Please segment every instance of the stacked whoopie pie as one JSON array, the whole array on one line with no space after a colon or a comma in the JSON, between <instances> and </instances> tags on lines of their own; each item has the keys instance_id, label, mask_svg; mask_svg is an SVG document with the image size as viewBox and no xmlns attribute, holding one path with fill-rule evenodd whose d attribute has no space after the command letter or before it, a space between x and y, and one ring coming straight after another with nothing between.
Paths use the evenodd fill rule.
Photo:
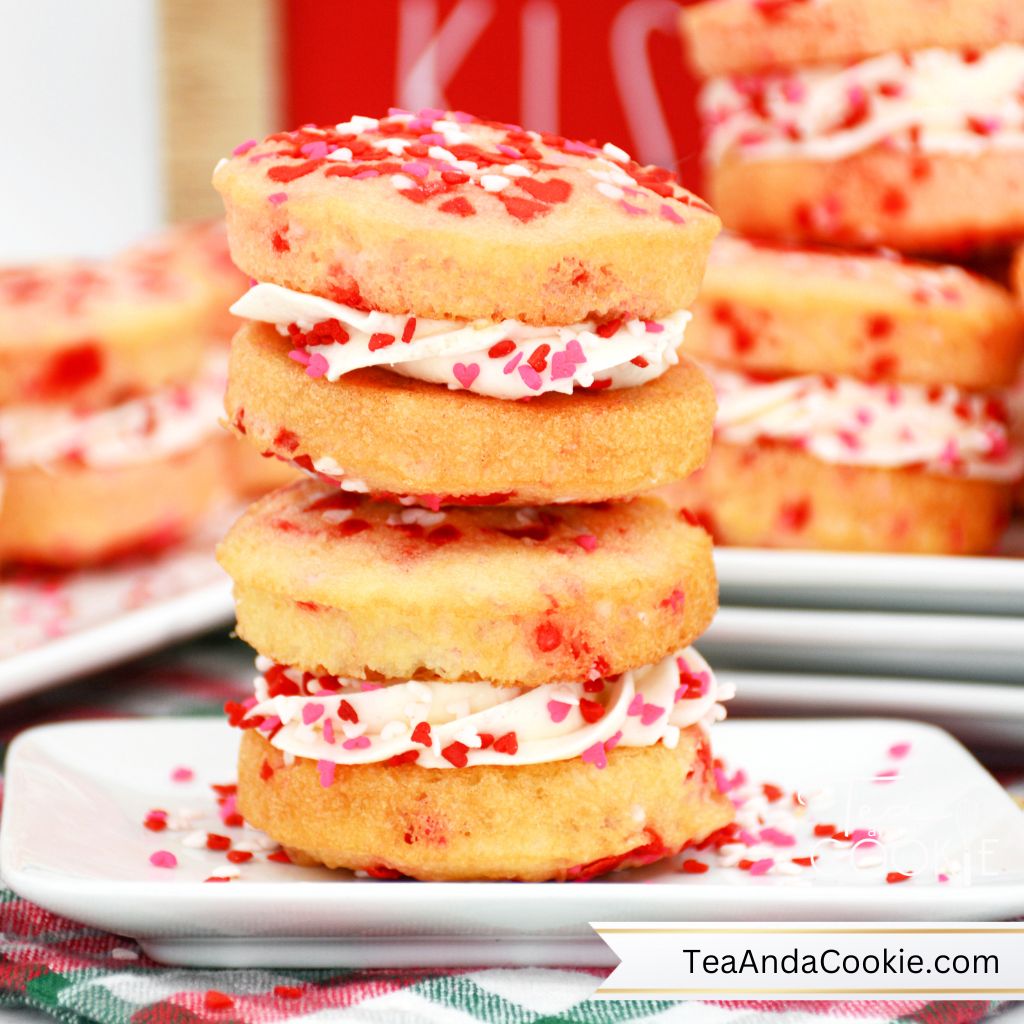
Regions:
<instances>
[{"instance_id":1,"label":"stacked whoopie pie","mask_svg":"<svg viewBox=\"0 0 1024 1024\"><path fill-rule=\"evenodd\" d=\"M162 546L188 533L222 496L218 417L224 375L208 360L207 292L201 282L181 270L171 257L133 251L105 261L74 261L0 269L0 560L72 568Z\"/></svg>"},{"instance_id":2,"label":"stacked whoopie pie","mask_svg":"<svg viewBox=\"0 0 1024 1024\"><path fill-rule=\"evenodd\" d=\"M716 241L684 349L704 366L716 388L718 407L713 453L705 469L670 489L673 499L687 503L719 542L738 545L965 554L992 551L1008 523L1015 482L1024 474L1024 453L1014 444L1001 392L1014 382L1024 347L1020 313L1007 290L958 266L912 261L889 255L784 247L724 235Z\"/></svg>"},{"instance_id":3,"label":"stacked whoopie pie","mask_svg":"<svg viewBox=\"0 0 1024 1024\"><path fill-rule=\"evenodd\" d=\"M706 133L710 196L728 228L771 238L850 245L885 245L908 252L965 252L982 245L1011 242L1024 235L1024 6L1017 0L716 0L687 7L682 16L694 67L707 80L699 99Z\"/></svg>"},{"instance_id":4,"label":"stacked whoopie pie","mask_svg":"<svg viewBox=\"0 0 1024 1024\"><path fill-rule=\"evenodd\" d=\"M284 132L244 144L218 166L213 182L224 197L233 259L257 283L233 310L250 321L233 339L226 407L234 432L312 476L257 501L230 531L218 555L235 583L239 633L259 651L255 696L227 710L242 733L238 786L239 810L302 862L425 879L579 879L665 857L728 823L733 809L714 783L707 733L728 694L689 645L710 623L717 601L709 538L684 513L638 493L686 476L704 463L715 411L712 389L695 365L676 354L718 222L709 208L658 168L638 166L624 152L436 109Z\"/></svg>"}]
</instances>

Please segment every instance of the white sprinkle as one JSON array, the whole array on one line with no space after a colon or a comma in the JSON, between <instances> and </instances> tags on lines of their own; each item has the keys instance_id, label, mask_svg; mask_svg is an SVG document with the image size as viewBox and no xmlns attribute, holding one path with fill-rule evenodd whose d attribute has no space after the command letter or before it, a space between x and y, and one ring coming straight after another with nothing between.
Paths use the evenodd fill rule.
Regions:
<instances>
[{"instance_id":1,"label":"white sprinkle","mask_svg":"<svg viewBox=\"0 0 1024 1024\"><path fill-rule=\"evenodd\" d=\"M624 194L623 190L618 186L603 181L599 181L596 186L597 191L603 195L611 199L616 200L623 198Z\"/></svg>"},{"instance_id":2,"label":"white sprinkle","mask_svg":"<svg viewBox=\"0 0 1024 1024\"><path fill-rule=\"evenodd\" d=\"M482 741L478 733L473 729L468 727L455 735L455 740L472 749L477 749L482 747Z\"/></svg>"},{"instance_id":3,"label":"white sprinkle","mask_svg":"<svg viewBox=\"0 0 1024 1024\"><path fill-rule=\"evenodd\" d=\"M388 722L380 729L380 736L382 740L391 740L409 734L410 730L408 724L397 719Z\"/></svg>"},{"instance_id":4,"label":"white sprinkle","mask_svg":"<svg viewBox=\"0 0 1024 1024\"><path fill-rule=\"evenodd\" d=\"M466 172L472 172L478 170L478 166L475 162L467 160L457 160L454 167Z\"/></svg>"},{"instance_id":5,"label":"white sprinkle","mask_svg":"<svg viewBox=\"0 0 1024 1024\"><path fill-rule=\"evenodd\" d=\"M354 115L347 122L343 122L336 125L336 129L339 133L344 134L355 132L359 132L371 129L376 129L379 125L378 119L361 115Z\"/></svg>"},{"instance_id":6,"label":"white sprinkle","mask_svg":"<svg viewBox=\"0 0 1024 1024\"><path fill-rule=\"evenodd\" d=\"M275 661L261 654L257 654L255 661L256 670L261 674L266 672L273 667Z\"/></svg>"},{"instance_id":7,"label":"white sprinkle","mask_svg":"<svg viewBox=\"0 0 1024 1024\"><path fill-rule=\"evenodd\" d=\"M666 727L662 740L663 745L669 749L675 749L678 745L680 737L680 729L676 726L670 725Z\"/></svg>"},{"instance_id":8,"label":"white sprinkle","mask_svg":"<svg viewBox=\"0 0 1024 1024\"><path fill-rule=\"evenodd\" d=\"M296 759L295 755L289 752L285 751L283 753L283 762L286 767L292 767L294 764Z\"/></svg>"},{"instance_id":9,"label":"white sprinkle","mask_svg":"<svg viewBox=\"0 0 1024 1024\"><path fill-rule=\"evenodd\" d=\"M504 174L510 177L524 177L531 176L532 172L528 169L520 165L513 163L503 167Z\"/></svg>"},{"instance_id":10,"label":"white sprinkle","mask_svg":"<svg viewBox=\"0 0 1024 1024\"><path fill-rule=\"evenodd\" d=\"M431 145L428 150L428 156L436 160L452 163L456 162L456 156L445 148L438 145Z\"/></svg>"},{"instance_id":11,"label":"white sprinkle","mask_svg":"<svg viewBox=\"0 0 1024 1024\"><path fill-rule=\"evenodd\" d=\"M222 167L228 163L228 158L221 158L217 163L215 167L215 173L219 171Z\"/></svg>"},{"instance_id":12,"label":"white sprinkle","mask_svg":"<svg viewBox=\"0 0 1024 1024\"><path fill-rule=\"evenodd\" d=\"M391 175L390 181L394 188L399 191L409 190L416 187L416 183L408 176L399 174Z\"/></svg>"},{"instance_id":13,"label":"white sprinkle","mask_svg":"<svg viewBox=\"0 0 1024 1024\"><path fill-rule=\"evenodd\" d=\"M366 723L361 722L357 723L353 723L341 720L340 725L341 729L346 738L350 739L358 737L362 735L366 732L367 727Z\"/></svg>"},{"instance_id":14,"label":"white sprinkle","mask_svg":"<svg viewBox=\"0 0 1024 1024\"><path fill-rule=\"evenodd\" d=\"M802 873L803 869L798 865L788 861L778 861L777 859L772 868L774 873L786 876L798 875Z\"/></svg>"},{"instance_id":15,"label":"white sprinkle","mask_svg":"<svg viewBox=\"0 0 1024 1024\"><path fill-rule=\"evenodd\" d=\"M634 821L639 825L642 825L646 820L646 811L641 805L633 805L630 809L630 815Z\"/></svg>"},{"instance_id":16,"label":"white sprinkle","mask_svg":"<svg viewBox=\"0 0 1024 1024\"><path fill-rule=\"evenodd\" d=\"M260 833L246 823L246 828L254 833L250 838L234 842L233 847L237 850L254 853L277 848L278 844L263 833Z\"/></svg>"},{"instance_id":17,"label":"white sprinkle","mask_svg":"<svg viewBox=\"0 0 1024 1024\"><path fill-rule=\"evenodd\" d=\"M135 950L124 947L115 947L110 952L110 957L116 960L133 961L139 959L139 954Z\"/></svg>"},{"instance_id":18,"label":"white sprinkle","mask_svg":"<svg viewBox=\"0 0 1024 1024\"><path fill-rule=\"evenodd\" d=\"M241 873L240 868L234 865L230 865L215 870L211 873L211 877L230 879L235 879L239 877Z\"/></svg>"},{"instance_id":19,"label":"white sprinkle","mask_svg":"<svg viewBox=\"0 0 1024 1024\"><path fill-rule=\"evenodd\" d=\"M411 140L392 138L387 140L383 143L383 147L392 155L398 156L403 155L406 148L411 142Z\"/></svg>"},{"instance_id":20,"label":"white sprinkle","mask_svg":"<svg viewBox=\"0 0 1024 1024\"><path fill-rule=\"evenodd\" d=\"M499 174L485 174L480 177L479 182L482 188L487 192L496 193L501 191L511 184L511 179Z\"/></svg>"},{"instance_id":21,"label":"white sprinkle","mask_svg":"<svg viewBox=\"0 0 1024 1024\"><path fill-rule=\"evenodd\" d=\"M602 148L602 152L613 159L623 162L628 162L630 158L628 153L611 143L605 143Z\"/></svg>"},{"instance_id":22,"label":"white sprinkle","mask_svg":"<svg viewBox=\"0 0 1024 1024\"><path fill-rule=\"evenodd\" d=\"M340 161L347 162L352 160L352 151L346 147L339 147L326 155L327 159L335 161Z\"/></svg>"},{"instance_id":23,"label":"white sprinkle","mask_svg":"<svg viewBox=\"0 0 1024 1024\"><path fill-rule=\"evenodd\" d=\"M338 524L350 518L353 514L353 510L347 509L329 509L322 512L322 519L329 524Z\"/></svg>"},{"instance_id":24,"label":"white sprinkle","mask_svg":"<svg viewBox=\"0 0 1024 1024\"><path fill-rule=\"evenodd\" d=\"M340 490L353 493L369 493L369 487L367 483L357 478L345 477L340 480Z\"/></svg>"},{"instance_id":25,"label":"white sprinkle","mask_svg":"<svg viewBox=\"0 0 1024 1024\"><path fill-rule=\"evenodd\" d=\"M196 849L205 847L207 838L207 833L203 831L193 831L181 839L181 844L187 848Z\"/></svg>"},{"instance_id":26,"label":"white sprinkle","mask_svg":"<svg viewBox=\"0 0 1024 1024\"><path fill-rule=\"evenodd\" d=\"M855 863L858 868L868 868L880 866L884 863L884 858L878 854L865 855L861 855L858 848L858 852L854 859Z\"/></svg>"}]
</instances>

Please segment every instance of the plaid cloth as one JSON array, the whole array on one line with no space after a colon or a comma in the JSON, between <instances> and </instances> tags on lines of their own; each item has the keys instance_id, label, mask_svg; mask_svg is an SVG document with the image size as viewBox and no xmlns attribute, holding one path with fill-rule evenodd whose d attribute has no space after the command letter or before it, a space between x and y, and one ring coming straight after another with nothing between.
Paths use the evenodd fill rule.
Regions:
<instances>
[{"instance_id":1,"label":"plaid cloth","mask_svg":"<svg viewBox=\"0 0 1024 1024\"><path fill-rule=\"evenodd\" d=\"M791 1024L827 1018L906 1024L969 1024L998 1015L1013 1004L986 1002L743 1002L597 1001L590 998L606 969L495 968L468 970L200 970L161 966L148 959L132 940L90 929L56 916L0 887L0 1007L32 1007L68 1024L100 1024L256 1024L301 1021L311 1024L463 1024L492 1021L501 1024L757 1024L770 1018ZM251 655L246 647L209 638L99 677L45 693L5 711L0 744L31 724L81 718L219 713L223 700L247 695L251 682Z\"/></svg>"}]
</instances>

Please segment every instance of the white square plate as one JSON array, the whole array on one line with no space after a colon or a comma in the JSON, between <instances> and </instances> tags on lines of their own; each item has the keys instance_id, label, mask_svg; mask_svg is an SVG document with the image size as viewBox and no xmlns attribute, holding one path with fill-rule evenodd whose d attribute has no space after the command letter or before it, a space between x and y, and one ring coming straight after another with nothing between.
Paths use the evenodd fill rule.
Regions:
<instances>
[{"instance_id":1,"label":"white square plate","mask_svg":"<svg viewBox=\"0 0 1024 1024\"><path fill-rule=\"evenodd\" d=\"M739 721L715 726L715 744L730 773L741 766L757 787L766 780L803 795L803 810L787 798L771 804L757 796L769 823L785 822L798 842L774 853L780 862L818 850L818 867L755 876L706 853L685 854L713 863L705 874L680 874L674 861L584 884L392 882L271 862L260 852L230 884L204 884L203 878L227 866L225 855L189 845L181 832L148 832L140 823L153 807L182 818L196 811L208 815L188 828L222 833L208 786L233 780L237 735L221 722L199 718L58 724L27 731L13 743L8 760L0 855L5 883L25 898L89 925L134 937L158 961L207 966L369 966L609 963L611 955L588 927L589 920L909 920L996 919L1024 915L1024 817L1012 800L960 745L935 727L897 720ZM873 828L881 837L862 864L844 843L813 838L812 825L825 821L844 831ZM894 780L879 783L877 774L894 764L888 751L909 743ZM148 857L160 849L176 853L176 869L153 867ZM919 872L904 884L885 884L886 873L916 866ZM194 769L194 782L172 782L171 771L182 764ZM236 828L232 841L258 845L261 833Z\"/></svg>"},{"instance_id":2,"label":"white square plate","mask_svg":"<svg viewBox=\"0 0 1024 1024\"><path fill-rule=\"evenodd\" d=\"M737 605L893 609L918 612L935 611L975 614L1024 614L1024 522L1016 522L1005 538L998 557L933 556L748 548L716 547L715 556L723 603Z\"/></svg>"}]
</instances>

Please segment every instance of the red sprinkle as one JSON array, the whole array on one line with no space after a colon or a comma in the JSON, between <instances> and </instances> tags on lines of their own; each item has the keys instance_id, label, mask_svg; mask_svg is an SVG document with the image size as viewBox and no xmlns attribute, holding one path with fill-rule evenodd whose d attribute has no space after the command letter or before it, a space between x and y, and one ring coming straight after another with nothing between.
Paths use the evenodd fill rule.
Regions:
<instances>
[{"instance_id":1,"label":"red sprinkle","mask_svg":"<svg viewBox=\"0 0 1024 1024\"><path fill-rule=\"evenodd\" d=\"M492 345L488 352L489 358L501 358L511 353L515 348L515 343L510 339L504 339Z\"/></svg>"},{"instance_id":2,"label":"red sprinkle","mask_svg":"<svg viewBox=\"0 0 1024 1024\"><path fill-rule=\"evenodd\" d=\"M497 752L512 755L518 753L518 742L516 734L513 730L494 741L493 748Z\"/></svg>"},{"instance_id":3,"label":"red sprinkle","mask_svg":"<svg viewBox=\"0 0 1024 1024\"><path fill-rule=\"evenodd\" d=\"M371 335L368 345L369 351L376 351L391 346L396 340L394 336L384 333L375 333Z\"/></svg>"},{"instance_id":4,"label":"red sprinkle","mask_svg":"<svg viewBox=\"0 0 1024 1024\"><path fill-rule=\"evenodd\" d=\"M283 850L279 850L267 855L267 860L279 863L291 864L292 862L287 852Z\"/></svg>"},{"instance_id":5,"label":"red sprinkle","mask_svg":"<svg viewBox=\"0 0 1024 1024\"><path fill-rule=\"evenodd\" d=\"M298 999L302 997L304 991L300 988L295 986L276 985L273 990L275 995L281 998L288 999Z\"/></svg>"},{"instance_id":6,"label":"red sprinkle","mask_svg":"<svg viewBox=\"0 0 1024 1024\"><path fill-rule=\"evenodd\" d=\"M579 708L581 715L587 723L591 724L600 720L604 716L606 709L602 704L585 698L581 698Z\"/></svg>"},{"instance_id":7,"label":"red sprinkle","mask_svg":"<svg viewBox=\"0 0 1024 1024\"><path fill-rule=\"evenodd\" d=\"M429 747L432 741L430 724L426 722L420 722L414 729L411 735L411 740L424 746Z\"/></svg>"},{"instance_id":8,"label":"red sprinkle","mask_svg":"<svg viewBox=\"0 0 1024 1024\"><path fill-rule=\"evenodd\" d=\"M696 874L703 874L709 870L709 865L696 859L687 859L682 864L680 869L683 873Z\"/></svg>"},{"instance_id":9,"label":"red sprinkle","mask_svg":"<svg viewBox=\"0 0 1024 1024\"><path fill-rule=\"evenodd\" d=\"M220 991L211 989L206 992L204 998L204 1004L207 1009L216 1010L228 1009L234 1006L234 999L230 996Z\"/></svg>"},{"instance_id":10,"label":"red sprinkle","mask_svg":"<svg viewBox=\"0 0 1024 1024\"><path fill-rule=\"evenodd\" d=\"M886 882L889 884L896 884L910 880L913 876L910 874L895 871L887 873L886 877Z\"/></svg>"},{"instance_id":11,"label":"red sprinkle","mask_svg":"<svg viewBox=\"0 0 1024 1024\"><path fill-rule=\"evenodd\" d=\"M545 621L536 628L535 637L538 648L543 652L549 652L554 650L559 647L562 641L562 634L558 627L549 621Z\"/></svg>"},{"instance_id":12,"label":"red sprinkle","mask_svg":"<svg viewBox=\"0 0 1024 1024\"><path fill-rule=\"evenodd\" d=\"M252 859L253 855L252 852L240 850L229 850L226 855L227 859L232 863L244 863Z\"/></svg>"},{"instance_id":13,"label":"red sprinkle","mask_svg":"<svg viewBox=\"0 0 1024 1024\"><path fill-rule=\"evenodd\" d=\"M211 833L207 833L206 846L209 850L224 851L229 849L231 845L231 839L227 836Z\"/></svg>"},{"instance_id":14,"label":"red sprinkle","mask_svg":"<svg viewBox=\"0 0 1024 1024\"><path fill-rule=\"evenodd\" d=\"M443 748L441 752L443 757L454 766L460 768L466 766L468 749L466 745L456 741Z\"/></svg>"}]
</instances>

